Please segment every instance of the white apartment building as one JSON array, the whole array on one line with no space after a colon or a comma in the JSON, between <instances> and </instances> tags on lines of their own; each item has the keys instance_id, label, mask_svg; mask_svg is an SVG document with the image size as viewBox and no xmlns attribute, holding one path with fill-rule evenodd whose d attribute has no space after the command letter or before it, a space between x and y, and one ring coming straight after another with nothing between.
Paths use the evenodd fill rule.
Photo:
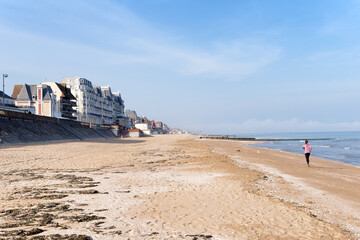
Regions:
<instances>
[{"instance_id":1,"label":"white apartment building","mask_svg":"<svg viewBox=\"0 0 360 240\"><path fill-rule=\"evenodd\" d=\"M92 83L88 80L84 78L76 77L71 77L69 78L63 78L61 83L66 83L66 86L70 88L72 93L75 97L77 101L77 113L76 113L78 121L99 124L101 124L100 119L101 121L101 108L100 97L95 92Z\"/></svg>"},{"instance_id":2,"label":"white apartment building","mask_svg":"<svg viewBox=\"0 0 360 240\"><path fill-rule=\"evenodd\" d=\"M119 119L125 119L128 124L128 119L124 115L124 103L121 97L120 93L112 93L111 88L107 86L108 87L93 86L91 82L85 78L75 77L61 79L62 83L66 83L67 87L70 87L72 93L77 100L77 120L79 121L92 123L99 124L120 124L121 126Z\"/></svg>"},{"instance_id":3,"label":"white apartment building","mask_svg":"<svg viewBox=\"0 0 360 240\"><path fill-rule=\"evenodd\" d=\"M113 96L110 87L100 87L103 101L102 108L102 121L105 123L109 124L113 124L115 120L113 115L114 109Z\"/></svg>"},{"instance_id":4,"label":"white apartment building","mask_svg":"<svg viewBox=\"0 0 360 240\"><path fill-rule=\"evenodd\" d=\"M124 114L124 101L122 100L120 92L118 92L112 93L111 88L109 87L102 87L102 91L104 96L105 97L109 100L109 104L111 104L112 114L112 118L114 123L117 124L124 126L129 127L129 120Z\"/></svg>"},{"instance_id":5,"label":"white apartment building","mask_svg":"<svg viewBox=\"0 0 360 240\"><path fill-rule=\"evenodd\" d=\"M121 118L125 117L124 110L124 101L122 100L120 92L114 92L113 94L114 104L115 102L114 109L114 118Z\"/></svg>"}]
</instances>

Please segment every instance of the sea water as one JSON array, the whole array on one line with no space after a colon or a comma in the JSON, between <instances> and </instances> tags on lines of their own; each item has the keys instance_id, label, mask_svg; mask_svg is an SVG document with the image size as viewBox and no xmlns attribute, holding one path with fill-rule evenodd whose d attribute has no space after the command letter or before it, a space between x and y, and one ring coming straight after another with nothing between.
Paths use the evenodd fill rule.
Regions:
<instances>
[{"instance_id":1,"label":"sea water","mask_svg":"<svg viewBox=\"0 0 360 240\"><path fill-rule=\"evenodd\" d=\"M301 139L303 140L285 141L266 141L261 143L253 144L253 146L295 153L304 154L302 147L303 147L305 138L309 140L309 143L312 147L311 157L312 156L348 164L358 166L360 166L360 132L356 131L349 132L331 132L287 133L245 134L237 134L237 137L253 137L257 139ZM309 139L322 139L327 139L325 140L311 140Z\"/></svg>"}]
</instances>

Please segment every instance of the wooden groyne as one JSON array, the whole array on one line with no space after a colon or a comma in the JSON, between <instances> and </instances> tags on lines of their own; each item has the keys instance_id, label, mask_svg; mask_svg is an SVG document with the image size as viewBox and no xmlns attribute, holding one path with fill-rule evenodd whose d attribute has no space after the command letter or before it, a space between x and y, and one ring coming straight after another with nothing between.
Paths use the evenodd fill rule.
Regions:
<instances>
[{"instance_id":1,"label":"wooden groyne","mask_svg":"<svg viewBox=\"0 0 360 240\"><path fill-rule=\"evenodd\" d=\"M256 141L256 138L239 138L226 135L224 136L200 136L200 139L214 139L231 140L248 141Z\"/></svg>"},{"instance_id":2,"label":"wooden groyne","mask_svg":"<svg viewBox=\"0 0 360 240\"><path fill-rule=\"evenodd\" d=\"M303 141L306 139L304 138L300 138L282 139L264 139L250 138L246 138L236 137L232 135L225 135L221 136L201 136L198 138L203 139L211 139L228 140L247 141L262 141L260 142L269 141ZM307 138L307 140L312 140L310 141L317 140L331 140L331 138Z\"/></svg>"}]
</instances>

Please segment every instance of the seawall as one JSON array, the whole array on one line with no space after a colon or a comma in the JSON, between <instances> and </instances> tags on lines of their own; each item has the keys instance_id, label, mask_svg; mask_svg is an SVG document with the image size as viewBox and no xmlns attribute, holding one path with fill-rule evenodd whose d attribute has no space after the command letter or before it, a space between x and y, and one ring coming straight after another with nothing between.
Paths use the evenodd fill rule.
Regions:
<instances>
[{"instance_id":1,"label":"seawall","mask_svg":"<svg viewBox=\"0 0 360 240\"><path fill-rule=\"evenodd\" d=\"M6 144L41 142L60 140L83 140L97 138L111 138L115 136L110 127L90 126L90 124L64 119L54 118L23 113L3 110L0 110L0 133L1 145Z\"/></svg>"}]
</instances>

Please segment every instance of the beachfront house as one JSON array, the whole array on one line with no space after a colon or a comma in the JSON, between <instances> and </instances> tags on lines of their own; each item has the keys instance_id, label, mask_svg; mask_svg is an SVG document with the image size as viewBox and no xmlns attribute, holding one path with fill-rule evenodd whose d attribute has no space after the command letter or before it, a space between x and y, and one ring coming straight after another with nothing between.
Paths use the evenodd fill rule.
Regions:
<instances>
[{"instance_id":1,"label":"beachfront house","mask_svg":"<svg viewBox=\"0 0 360 240\"><path fill-rule=\"evenodd\" d=\"M163 130L167 133L171 130L170 129L167 125L168 124L164 124L163 126Z\"/></svg>"},{"instance_id":2,"label":"beachfront house","mask_svg":"<svg viewBox=\"0 0 360 240\"><path fill-rule=\"evenodd\" d=\"M144 134L142 130L138 129L129 129L128 132L129 133L128 136L131 137L142 137Z\"/></svg>"},{"instance_id":3,"label":"beachfront house","mask_svg":"<svg viewBox=\"0 0 360 240\"><path fill-rule=\"evenodd\" d=\"M66 119L76 120L76 99L72 94L70 89L65 86L67 85L63 83L49 82L43 82L40 84L45 84L51 87L51 88L53 92L56 96L57 106L57 111L60 112L62 118L68 118Z\"/></svg>"},{"instance_id":4,"label":"beachfront house","mask_svg":"<svg viewBox=\"0 0 360 240\"><path fill-rule=\"evenodd\" d=\"M161 129L162 131L163 127L163 123L160 121L156 121L155 124L155 126L157 129Z\"/></svg>"},{"instance_id":5,"label":"beachfront house","mask_svg":"<svg viewBox=\"0 0 360 240\"><path fill-rule=\"evenodd\" d=\"M147 122L145 123L135 123L135 127L138 129L143 130L141 131L151 130L152 128L151 129L151 124Z\"/></svg>"},{"instance_id":6,"label":"beachfront house","mask_svg":"<svg viewBox=\"0 0 360 240\"><path fill-rule=\"evenodd\" d=\"M127 109L125 112L125 116L129 118L131 122L131 128L134 128L135 127L135 123L139 121L137 121L138 119L138 118L137 114L135 110L131 110Z\"/></svg>"},{"instance_id":7,"label":"beachfront house","mask_svg":"<svg viewBox=\"0 0 360 240\"><path fill-rule=\"evenodd\" d=\"M153 132L152 123L149 121L145 122L143 122L135 123L135 128L139 129L140 130L145 134L149 135L153 134Z\"/></svg>"},{"instance_id":8,"label":"beachfront house","mask_svg":"<svg viewBox=\"0 0 360 240\"><path fill-rule=\"evenodd\" d=\"M15 106L28 111L37 115L52 117L60 117L61 113L58 109L57 105L56 96L53 92L50 86L43 84L38 84L30 85L24 84L26 85L15 85L13 93L13 96L16 96L15 102Z\"/></svg>"},{"instance_id":9,"label":"beachfront house","mask_svg":"<svg viewBox=\"0 0 360 240\"><path fill-rule=\"evenodd\" d=\"M158 122L155 122L155 127L160 134L165 134L169 132L169 129L167 125L160 121L156 121Z\"/></svg>"}]
</instances>

